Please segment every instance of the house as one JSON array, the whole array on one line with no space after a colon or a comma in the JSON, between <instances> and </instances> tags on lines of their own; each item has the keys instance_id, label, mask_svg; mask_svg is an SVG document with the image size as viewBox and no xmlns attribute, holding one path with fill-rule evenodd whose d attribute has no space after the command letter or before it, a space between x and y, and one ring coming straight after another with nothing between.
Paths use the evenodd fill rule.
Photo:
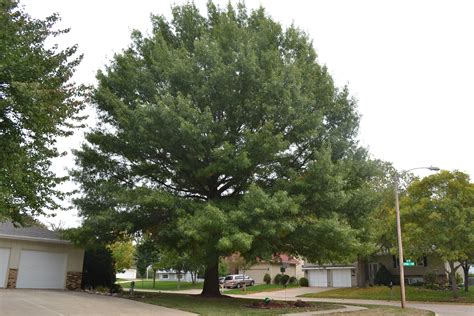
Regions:
<instances>
[{"instance_id":1,"label":"house","mask_svg":"<svg viewBox=\"0 0 474 316\"><path fill-rule=\"evenodd\" d=\"M362 287L374 284L377 273L383 265L391 273L393 284L399 284L399 271L398 258L388 253L373 255L366 260L362 260L351 264L322 264L322 265L307 263L302 268L310 286L313 287ZM425 281L424 278L427 274L434 274L441 280L447 280L447 263L442 260L438 257L431 255L415 259L405 258L406 265L404 266L405 284L413 284Z\"/></svg>"},{"instance_id":2,"label":"house","mask_svg":"<svg viewBox=\"0 0 474 316\"><path fill-rule=\"evenodd\" d=\"M260 260L255 264L249 267L244 269L241 267L234 267L234 270L230 273L241 274L245 274L249 276L254 280L256 284L260 284L264 283L263 279L265 274L269 274L272 280L273 280L276 275L282 273L282 267L284 267L284 273L291 277L295 277L298 279L304 276L304 273L302 269L304 261L299 259L291 257L285 254L280 254L267 261Z\"/></svg>"},{"instance_id":3,"label":"house","mask_svg":"<svg viewBox=\"0 0 474 316\"><path fill-rule=\"evenodd\" d=\"M117 273L116 274L116 278L118 279L133 280L137 278L137 269L132 267L133 268L125 269L124 271Z\"/></svg>"},{"instance_id":4,"label":"house","mask_svg":"<svg viewBox=\"0 0 474 316\"><path fill-rule=\"evenodd\" d=\"M186 273L175 271L177 270L158 270L156 273L156 280L159 281L177 281L179 276L181 282L192 282L192 276L190 272L184 272ZM200 278L196 278L196 282L202 282L205 280Z\"/></svg>"},{"instance_id":5,"label":"house","mask_svg":"<svg viewBox=\"0 0 474 316\"><path fill-rule=\"evenodd\" d=\"M0 224L0 288L48 289L68 289L73 290L81 288L84 250L75 246L69 241L62 239L59 234L42 227L36 226L15 228L10 222L4 222Z\"/></svg>"},{"instance_id":6,"label":"house","mask_svg":"<svg viewBox=\"0 0 474 316\"><path fill-rule=\"evenodd\" d=\"M424 278L427 274L434 274L440 279L446 281L448 277L446 270L450 270L448 264L436 255L430 255L419 258L405 258L404 272L406 284L413 284L425 281ZM366 280L368 284L373 284L375 279L376 274L382 265L392 274L394 284L398 284L400 275L399 270L399 264L398 257L387 253L373 256L370 258L367 264L367 275ZM458 273L462 273L459 269Z\"/></svg>"}]
</instances>

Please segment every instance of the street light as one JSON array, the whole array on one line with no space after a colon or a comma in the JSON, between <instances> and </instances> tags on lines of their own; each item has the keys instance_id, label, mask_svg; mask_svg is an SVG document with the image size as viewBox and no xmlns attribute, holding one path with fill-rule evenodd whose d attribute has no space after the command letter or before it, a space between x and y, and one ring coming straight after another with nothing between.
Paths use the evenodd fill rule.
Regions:
<instances>
[{"instance_id":1,"label":"street light","mask_svg":"<svg viewBox=\"0 0 474 316\"><path fill-rule=\"evenodd\" d=\"M402 238L401 229L400 215L399 204L399 178L398 173L395 176L395 197L396 215L397 233L399 257L399 267L400 281L401 303L401 308L405 308L406 301L405 294L404 268L403 261L404 263L403 254ZM405 171L407 172L419 169L427 169L433 171L438 171L441 169L437 167L429 166L431 167L419 167L410 169Z\"/></svg>"}]
</instances>

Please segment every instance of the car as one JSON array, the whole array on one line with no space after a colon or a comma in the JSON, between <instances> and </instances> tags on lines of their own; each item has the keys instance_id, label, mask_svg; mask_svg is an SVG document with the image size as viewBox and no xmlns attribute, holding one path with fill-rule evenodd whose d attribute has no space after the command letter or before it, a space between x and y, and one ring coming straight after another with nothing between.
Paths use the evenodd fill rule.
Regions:
<instances>
[{"instance_id":1,"label":"car","mask_svg":"<svg viewBox=\"0 0 474 316\"><path fill-rule=\"evenodd\" d=\"M239 288L243 287L244 283L247 286L252 286L256 283L255 282L252 278L247 275L238 274L235 274L231 275L227 275L224 280L223 287L226 288Z\"/></svg>"},{"instance_id":2,"label":"car","mask_svg":"<svg viewBox=\"0 0 474 316\"><path fill-rule=\"evenodd\" d=\"M219 285L223 285L225 280L225 277L219 277Z\"/></svg>"}]
</instances>

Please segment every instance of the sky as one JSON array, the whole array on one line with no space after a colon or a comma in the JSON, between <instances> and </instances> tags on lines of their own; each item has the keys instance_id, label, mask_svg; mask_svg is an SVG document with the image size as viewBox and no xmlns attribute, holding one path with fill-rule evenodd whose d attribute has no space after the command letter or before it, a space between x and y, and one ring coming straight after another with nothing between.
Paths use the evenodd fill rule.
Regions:
<instances>
[{"instance_id":1,"label":"sky","mask_svg":"<svg viewBox=\"0 0 474 316\"><path fill-rule=\"evenodd\" d=\"M292 23L307 33L312 40L320 63L327 66L337 86L347 85L351 93L358 101L358 110L361 116L359 139L361 145L368 148L372 157L392 162L400 171L417 167L436 166L442 169L464 171L474 178L474 150L472 138L474 134L474 109L472 96L474 80L474 18L474 2L457 0L435 1L331 0L253 1L247 0L245 5L250 9L263 6L271 17L286 27ZM78 83L95 84L95 75L98 69L103 69L114 56L129 45L131 30L136 29L149 34L151 13L170 17L172 4L183 4L187 1L149 0L126 1L122 0L24 0L20 2L33 18L43 18L55 11L63 18L58 26L71 28L70 32L55 40L62 46L77 44L84 57L73 79ZM74 211L60 213L56 218L42 219L47 222L61 223L67 227L79 225L80 220ZM73 158L71 154L54 162L54 171L63 176L73 165ZM83 131L79 131L71 139L59 141L60 148L69 152L83 141ZM196 1L196 5L205 14L207 1ZM62 186L66 191L74 187L70 182ZM418 171L416 175L427 176L430 171ZM224 8L226 1L213 1ZM92 117L88 122L93 125Z\"/></svg>"}]
</instances>

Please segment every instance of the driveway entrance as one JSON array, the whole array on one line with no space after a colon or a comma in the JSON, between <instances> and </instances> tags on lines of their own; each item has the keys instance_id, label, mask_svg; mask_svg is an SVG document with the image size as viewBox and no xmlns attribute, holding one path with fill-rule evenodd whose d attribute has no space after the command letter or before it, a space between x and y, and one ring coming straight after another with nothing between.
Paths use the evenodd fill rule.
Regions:
<instances>
[{"instance_id":1,"label":"driveway entrance","mask_svg":"<svg viewBox=\"0 0 474 316\"><path fill-rule=\"evenodd\" d=\"M152 315L169 316L173 315L182 316L190 316L195 314L168 308L115 297L95 295L80 292L49 290L0 289L0 310L2 316L25 315L48 316L75 315Z\"/></svg>"}]
</instances>

